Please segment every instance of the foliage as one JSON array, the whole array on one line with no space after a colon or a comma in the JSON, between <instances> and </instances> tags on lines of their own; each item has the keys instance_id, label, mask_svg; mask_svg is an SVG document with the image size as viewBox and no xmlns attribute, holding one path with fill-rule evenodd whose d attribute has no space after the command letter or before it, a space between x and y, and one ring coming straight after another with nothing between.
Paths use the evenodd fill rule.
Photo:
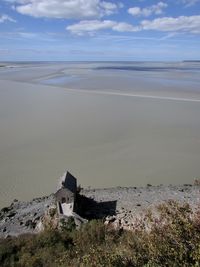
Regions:
<instances>
[{"instance_id":1,"label":"foliage","mask_svg":"<svg viewBox=\"0 0 200 267\"><path fill-rule=\"evenodd\" d=\"M69 225L64 225L60 231L56 230L49 230L37 235L23 235L16 238L8 238L4 240L0 240L0 267L64 267L68 266L73 267L105 267L132 267L158 267L162 266L181 267L200 267L200 211L192 211L191 207L187 204L179 204L173 201L169 202L161 205L157 209L157 214L148 212L144 218L140 221L140 224L134 225L132 231L115 230L109 226L105 226L102 221L91 221L84 225L78 230L75 229L73 220L69 219Z\"/></svg>"},{"instance_id":2,"label":"foliage","mask_svg":"<svg viewBox=\"0 0 200 267\"><path fill-rule=\"evenodd\" d=\"M72 217L69 217L67 221L65 219L61 219L61 230L62 232L66 231L73 232L71 231L75 230L76 226L75 222L74 217L70 216Z\"/></svg>"}]
</instances>

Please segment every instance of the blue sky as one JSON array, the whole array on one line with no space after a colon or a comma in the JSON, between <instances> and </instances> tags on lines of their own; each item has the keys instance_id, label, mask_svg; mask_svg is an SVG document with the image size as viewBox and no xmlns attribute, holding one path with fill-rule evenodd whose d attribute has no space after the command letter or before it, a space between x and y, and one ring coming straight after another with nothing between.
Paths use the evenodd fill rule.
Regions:
<instances>
[{"instance_id":1,"label":"blue sky","mask_svg":"<svg viewBox=\"0 0 200 267\"><path fill-rule=\"evenodd\" d=\"M0 61L30 60L47 60L51 61L58 60L76 60L80 61L85 60L169 60L200 59L200 0L169 0L165 1L147 0L125 0L123 1L111 0L5 0L0 0Z\"/></svg>"}]
</instances>

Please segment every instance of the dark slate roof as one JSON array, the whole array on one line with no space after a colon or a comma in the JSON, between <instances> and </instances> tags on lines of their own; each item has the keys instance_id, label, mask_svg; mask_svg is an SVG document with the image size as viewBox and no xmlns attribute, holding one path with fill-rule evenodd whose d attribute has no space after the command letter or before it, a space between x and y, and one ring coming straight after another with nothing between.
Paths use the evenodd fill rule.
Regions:
<instances>
[{"instance_id":1,"label":"dark slate roof","mask_svg":"<svg viewBox=\"0 0 200 267\"><path fill-rule=\"evenodd\" d=\"M62 186L65 188L66 188L71 191L71 192L76 193L77 187L77 181L76 179L71 173L67 172L62 182Z\"/></svg>"}]
</instances>

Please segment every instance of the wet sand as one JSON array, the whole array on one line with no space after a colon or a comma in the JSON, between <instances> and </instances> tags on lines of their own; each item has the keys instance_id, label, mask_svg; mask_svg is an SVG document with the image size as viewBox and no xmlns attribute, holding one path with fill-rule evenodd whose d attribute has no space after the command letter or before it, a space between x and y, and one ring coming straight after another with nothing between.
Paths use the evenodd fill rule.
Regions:
<instances>
[{"instance_id":1,"label":"wet sand","mask_svg":"<svg viewBox=\"0 0 200 267\"><path fill-rule=\"evenodd\" d=\"M91 186L97 188L119 186L142 186L148 183L155 184L174 184L193 183L193 179L200 176L200 166L199 162L200 148L200 98L197 86L198 82L196 73L188 91L186 88L192 76L189 72L184 76L186 80L183 92L181 92L179 83L176 88L166 84L171 90L164 90L162 86L151 90L158 80L149 85L150 89L144 86L143 90L134 90L137 84L132 83L139 77L132 77L130 87L119 90L120 84L116 78L123 74L116 74L115 79L102 71L96 86L89 85L89 79L94 82L97 73L83 64L77 71L74 65L67 66L69 77L76 75L77 79L60 85L46 85L40 84L50 78L59 76L67 69L64 63L14 69L0 70L0 205L5 206L15 198L23 200L27 200L37 196L49 194L56 188L57 179L66 169L70 171L78 178L78 182L84 187ZM183 74L179 73L175 79L177 84ZM147 76L156 74L143 74L147 80ZM108 75L103 81L104 73ZM124 81L126 75L131 75L124 72ZM110 90L107 85L113 86ZM142 87L143 81L139 83Z\"/></svg>"}]
</instances>

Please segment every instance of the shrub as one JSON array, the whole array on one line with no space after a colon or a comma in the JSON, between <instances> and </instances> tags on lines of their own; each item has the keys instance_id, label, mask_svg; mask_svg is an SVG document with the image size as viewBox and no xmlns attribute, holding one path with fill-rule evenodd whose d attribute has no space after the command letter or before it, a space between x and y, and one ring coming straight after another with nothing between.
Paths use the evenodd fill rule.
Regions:
<instances>
[{"instance_id":1,"label":"shrub","mask_svg":"<svg viewBox=\"0 0 200 267\"><path fill-rule=\"evenodd\" d=\"M61 219L61 231L64 231L71 232L75 230L76 226L75 222L74 217L70 216L72 217L69 217L66 221L65 219Z\"/></svg>"},{"instance_id":2,"label":"shrub","mask_svg":"<svg viewBox=\"0 0 200 267\"><path fill-rule=\"evenodd\" d=\"M80 230L74 232L73 238L74 242L78 248L79 249L83 251L87 248L93 246L97 246L102 244L105 240L106 228L102 221L94 220L93 220L85 224L84 223L80 229Z\"/></svg>"},{"instance_id":3,"label":"shrub","mask_svg":"<svg viewBox=\"0 0 200 267\"><path fill-rule=\"evenodd\" d=\"M179 204L173 201L167 203L163 204L158 207L156 213L148 212L139 225L131 231L116 230L104 225L102 221L93 220L83 225L78 231L74 227L74 222L72 219L60 230L49 230L37 235L23 235L16 238L9 238L4 240L0 240L0 266L3 267L69 267L105 267L132 267L166 267L200 267L200 210L193 211L188 204Z\"/></svg>"}]
</instances>

